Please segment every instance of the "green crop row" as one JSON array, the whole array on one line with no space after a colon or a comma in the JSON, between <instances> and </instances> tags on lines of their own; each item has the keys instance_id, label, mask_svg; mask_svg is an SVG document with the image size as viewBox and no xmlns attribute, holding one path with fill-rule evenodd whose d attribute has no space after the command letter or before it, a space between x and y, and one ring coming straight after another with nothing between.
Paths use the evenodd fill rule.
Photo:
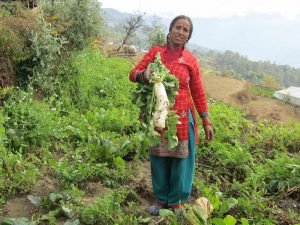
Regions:
<instances>
[{"instance_id":1,"label":"green crop row","mask_svg":"<svg viewBox=\"0 0 300 225\"><path fill-rule=\"evenodd\" d=\"M31 87L24 89L15 88L10 91L0 112L0 148L2 157L0 161L0 200L3 204L6 199L21 193L28 193L40 177L45 174L45 168L51 169L60 183L62 191L43 198L39 206L44 213L33 220L38 224L55 224L58 217L63 216L72 220L74 224L82 223L87 224L139 224L144 223L149 224L151 219L145 217L138 207L139 199L133 189L122 189L129 184L130 172L127 161L140 158L139 121L139 110L131 101L131 94L136 86L128 80L128 74L132 66L125 58L106 58L96 50L89 48L72 54L69 58L59 64L56 77L57 83L50 96L40 96L38 90ZM275 125L265 121L253 122L235 107L221 102L210 102L210 112L216 139L210 143L200 141L197 153L196 174L194 182L193 197L207 196L215 208L209 223L216 224L274 224L283 222L282 217L290 224L300 222L292 206L283 214L279 202L285 200L296 201L299 191L300 164L299 157L300 142L299 137L300 123ZM88 205L84 204L82 200L84 193L79 193L88 182L99 182L107 188L117 192L113 194L108 193L101 195L95 203ZM172 214L164 218L165 223L180 224ZM199 137L202 141L204 132L200 129ZM71 197L64 196L67 191L72 192Z\"/></svg>"}]
</instances>

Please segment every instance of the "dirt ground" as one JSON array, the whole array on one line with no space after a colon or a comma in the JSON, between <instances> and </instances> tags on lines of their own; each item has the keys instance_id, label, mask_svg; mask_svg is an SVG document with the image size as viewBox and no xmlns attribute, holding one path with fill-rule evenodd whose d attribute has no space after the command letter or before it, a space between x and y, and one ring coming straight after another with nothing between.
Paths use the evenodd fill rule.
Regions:
<instances>
[{"instance_id":1,"label":"dirt ground","mask_svg":"<svg viewBox=\"0 0 300 225\"><path fill-rule=\"evenodd\" d=\"M29 195L32 195L36 197L44 197L48 195L53 192L59 192L60 188L59 181L50 173L41 178L33 187L30 193L22 196L18 196L8 200L6 204L0 209L0 221L5 218L13 218L22 217L30 219L35 215L39 213L39 208L31 203L28 198ZM140 205L139 212L143 214L148 216L148 209L151 204L153 204L155 198L153 194L151 181L150 168L150 164L148 160L144 160L146 161L130 162L129 161L128 165L132 173L130 177L130 182L128 187L134 190L138 194L139 195L135 196ZM113 191L105 187L99 182L87 182L82 184L79 188L85 191L86 194L82 200L83 203L87 205L94 204L97 198L103 194ZM63 225L66 220L62 219L57 221L57 225ZM156 224L156 222L161 218L154 218L150 225Z\"/></svg>"},{"instance_id":2,"label":"dirt ground","mask_svg":"<svg viewBox=\"0 0 300 225\"><path fill-rule=\"evenodd\" d=\"M207 95L213 99L227 103L236 105L247 113L253 118L265 119L277 123L285 123L291 121L300 121L300 109L290 104L274 99L254 94L250 92L252 85L250 82L243 80L239 80L227 77L223 77L210 75L204 75L203 80Z\"/></svg>"},{"instance_id":3,"label":"dirt ground","mask_svg":"<svg viewBox=\"0 0 300 225\"><path fill-rule=\"evenodd\" d=\"M38 207L32 204L28 199L28 195L32 195L34 196L41 197L49 195L50 193L59 191L59 184L56 178L51 176L46 176L42 177L35 185L30 193L26 195L22 196L18 196L7 201L7 202L1 210L0 208L0 222L2 218L9 217L24 217L30 219L34 213L38 212Z\"/></svg>"}]
</instances>

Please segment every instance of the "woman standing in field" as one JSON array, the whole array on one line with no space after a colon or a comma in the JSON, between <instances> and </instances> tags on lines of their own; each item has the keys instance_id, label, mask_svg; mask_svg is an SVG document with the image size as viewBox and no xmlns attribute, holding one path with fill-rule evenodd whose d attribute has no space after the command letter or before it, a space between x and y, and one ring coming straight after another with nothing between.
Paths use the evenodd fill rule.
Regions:
<instances>
[{"instance_id":1,"label":"woman standing in field","mask_svg":"<svg viewBox=\"0 0 300 225\"><path fill-rule=\"evenodd\" d=\"M168 150L166 145L163 144L149 149L151 168L151 172L153 188L157 201L155 205L151 206L149 210L151 215L158 215L161 208L170 208L174 210L180 209L190 196L192 188L192 182L194 174L195 153L196 145L198 142L198 124L195 111L195 107L200 116L205 133L205 138L209 141L213 139L214 135L209 118L208 105L206 99L201 77L200 68L196 57L185 49L185 45L191 37L193 29L193 25L191 19L183 14L174 18L169 27L169 33L167 36L167 44L163 46L154 46L149 51L130 73L129 78L132 82L146 83L149 82L152 71L147 69L148 64L154 61L156 54L160 52L162 62L179 81L179 87L178 94L175 99L175 103L172 109L177 111L181 124L177 124L177 135L179 142L178 146L174 149Z\"/></svg>"}]
</instances>

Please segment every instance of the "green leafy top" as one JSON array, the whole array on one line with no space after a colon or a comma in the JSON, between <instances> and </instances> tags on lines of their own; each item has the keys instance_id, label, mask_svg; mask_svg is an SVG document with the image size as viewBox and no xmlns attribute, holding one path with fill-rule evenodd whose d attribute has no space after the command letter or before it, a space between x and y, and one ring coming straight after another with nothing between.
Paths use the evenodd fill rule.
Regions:
<instances>
[{"instance_id":1,"label":"green leafy top","mask_svg":"<svg viewBox=\"0 0 300 225\"><path fill-rule=\"evenodd\" d=\"M150 76L150 83L156 83L163 82L164 78L168 75L170 75L170 73L169 71L164 65L161 61L161 57L159 51L156 55L154 62L149 64L147 68L147 69L154 70L154 71Z\"/></svg>"},{"instance_id":2,"label":"green leafy top","mask_svg":"<svg viewBox=\"0 0 300 225\"><path fill-rule=\"evenodd\" d=\"M177 78L173 75L168 70L161 61L160 53L159 52L156 54L155 61L149 64L147 69L153 69L154 71L150 76L150 83L144 84L139 84L135 91L133 91L133 101L140 109L140 121L142 126L140 135L140 139L142 144L142 151L144 152L149 147L155 146L161 142L161 137L155 129L153 125L153 113L155 109L156 101L154 94L153 88L153 84L158 82L162 82L165 87L169 102L169 107L172 107L174 104L176 95L178 94L179 83ZM174 110L168 110L168 117L166 122L167 126L167 131L164 132L164 138L168 139L168 146L170 150L178 145L178 139L176 135L176 126L179 122L178 119L179 117Z\"/></svg>"}]
</instances>

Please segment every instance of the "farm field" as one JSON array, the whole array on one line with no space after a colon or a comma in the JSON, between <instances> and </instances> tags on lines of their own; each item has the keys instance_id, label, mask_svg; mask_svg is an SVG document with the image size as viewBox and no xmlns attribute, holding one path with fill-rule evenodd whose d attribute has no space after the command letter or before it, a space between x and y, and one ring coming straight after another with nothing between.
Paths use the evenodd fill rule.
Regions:
<instances>
[{"instance_id":1,"label":"farm field","mask_svg":"<svg viewBox=\"0 0 300 225\"><path fill-rule=\"evenodd\" d=\"M143 145L145 125L139 120L143 113L135 103L137 84L130 82L127 76L140 56L125 58L110 55L105 44L99 37L107 34L99 14L99 2L91 0L79 2L72 1L55 1L41 6L41 10L31 10L29 5L24 7L21 2L0 3L0 69L1 74L0 111L0 224L35 225L107 225L114 224L133 225L141 224L200 225L204 224L223 225L247 224L260 225L300 225L300 120L295 108L282 102L252 92L254 87L249 82L212 75L203 76L208 98L211 120L216 138L210 143L204 142L204 130L199 129L199 144L197 148L196 168L191 198L184 208L186 213L180 216L167 209L162 211L160 216L154 217L149 215L148 208L154 201L147 150ZM208 198L214 209L211 214L195 210L194 201L201 197Z\"/></svg>"},{"instance_id":2,"label":"farm field","mask_svg":"<svg viewBox=\"0 0 300 225\"><path fill-rule=\"evenodd\" d=\"M10 136L2 132L2 136L7 144L2 149L12 164L7 164L6 172L2 174L2 179L7 179L6 185L1 191L2 195L1 218L26 218L37 222L56 221L51 224L63 224L67 221L79 220L83 224L99 224L101 220L110 225L125 220L125 224L138 224L175 223L173 217L148 217L147 208L155 201L153 197L147 155L140 155L138 109L131 101L131 93L135 88L135 84L128 82L128 74L132 65L127 59L102 57L97 50L88 49L74 55L70 64L72 70L77 70L77 79L80 89L70 98L61 93L61 97L39 100L33 93L16 90L8 104L2 108L2 130L10 124ZM210 100L211 116L217 138L210 145L202 141L199 145L192 200L202 196L208 197L215 207L211 222L220 220L229 215L236 221L247 221L251 224L296 224L299 220L299 131L300 127L299 122L277 124L256 118L255 120L248 119L245 113L233 105L211 98ZM7 151L9 147L18 151L22 145L22 153L16 159ZM38 206L33 204L32 195L43 201ZM103 207L109 207L107 214L99 214ZM209 89L209 83L205 77L208 94L213 96ZM229 205L227 210L221 208L222 202ZM69 71L68 67L62 67L63 72ZM203 140L203 132L200 132L200 139ZM4 116L10 111L10 118ZM36 125L28 130L31 123ZM74 85L71 78L69 85ZM14 163L19 161L19 167ZM73 213L65 215L69 211Z\"/></svg>"}]
</instances>

